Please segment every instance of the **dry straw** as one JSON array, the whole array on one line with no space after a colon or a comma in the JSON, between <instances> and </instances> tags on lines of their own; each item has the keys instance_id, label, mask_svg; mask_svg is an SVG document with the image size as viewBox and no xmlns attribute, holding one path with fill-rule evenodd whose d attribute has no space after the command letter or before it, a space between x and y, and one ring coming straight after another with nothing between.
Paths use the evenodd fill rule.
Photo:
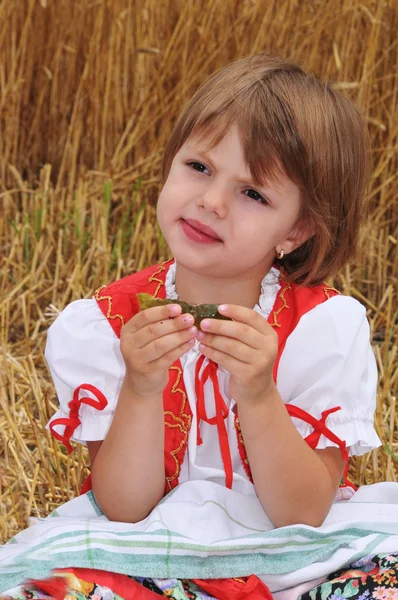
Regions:
<instances>
[{"instance_id":1,"label":"dry straw","mask_svg":"<svg viewBox=\"0 0 398 600\"><path fill-rule=\"evenodd\" d=\"M306 2L287 0L183 0L121 0L80 2L76 0L10 0L0 3L0 397L0 467L3 475L0 502L0 535L4 540L26 525L29 516L42 516L77 493L87 472L87 455L79 447L71 457L48 434L44 426L57 405L53 386L43 359L46 331L51 322L70 300L90 296L96 287L168 256L167 250L156 226L154 207L160 184L159 175L162 151L171 126L187 97L205 76L234 57L268 50L290 56L322 76L332 78L338 88L357 100L367 117L373 145L374 165L370 211L359 258L336 277L333 284L362 301L367 308L380 378L375 424L384 446L351 463L351 477L358 483L397 479L398 448L396 399L398 386L397 334L398 330L397 282L398 264L397 154L398 43L398 7L395 1L317 0Z\"/></svg>"}]
</instances>

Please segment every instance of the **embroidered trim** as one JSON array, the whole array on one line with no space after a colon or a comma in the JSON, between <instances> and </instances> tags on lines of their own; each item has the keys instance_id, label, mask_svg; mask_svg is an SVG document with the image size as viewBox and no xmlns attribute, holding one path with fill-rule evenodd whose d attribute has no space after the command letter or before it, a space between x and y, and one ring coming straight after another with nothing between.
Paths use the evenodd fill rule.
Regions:
<instances>
[{"instance_id":1,"label":"embroidered trim","mask_svg":"<svg viewBox=\"0 0 398 600\"><path fill-rule=\"evenodd\" d=\"M172 424L168 422L165 421L165 425L170 428L178 428L181 432L186 433L187 431L187 427L184 422L181 418L177 417L170 411L164 411L164 415L170 415L176 422L176 424ZM191 418L189 416L185 415L187 418Z\"/></svg>"},{"instance_id":2,"label":"embroidered trim","mask_svg":"<svg viewBox=\"0 0 398 600\"><path fill-rule=\"evenodd\" d=\"M236 413L234 421L234 426L237 433L238 449L241 460L245 471L250 481L253 482L252 475L249 463L247 456L245 444L242 433L241 429L240 420Z\"/></svg>"},{"instance_id":3,"label":"embroidered trim","mask_svg":"<svg viewBox=\"0 0 398 600\"><path fill-rule=\"evenodd\" d=\"M171 482L178 478L180 473L180 465L176 456L181 450L188 440L188 435L191 425L192 417L184 413L187 397L186 393L182 389L178 387L180 383L182 375L182 368L175 366L171 366L168 371L177 371L177 376L176 380L172 386L171 391L172 394L179 393L182 395L182 403L179 417L176 417L172 411L165 411L164 416L168 415L173 418L176 424L168 423L165 419L164 423L166 427L173 428L178 428L183 434L183 438L179 446L170 452L171 455L175 463L176 468L174 474L170 476L166 476L166 483L171 491L172 487Z\"/></svg>"},{"instance_id":4,"label":"embroidered trim","mask_svg":"<svg viewBox=\"0 0 398 600\"><path fill-rule=\"evenodd\" d=\"M114 315L112 315L112 297L110 296L100 296L100 292L105 288L107 287L106 285L102 285L95 291L94 296L94 297L97 302L104 301L108 301L108 307L106 317L108 319L120 319L120 320L123 326L125 322L124 316L118 313Z\"/></svg>"},{"instance_id":5,"label":"embroidered trim","mask_svg":"<svg viewBox=\"0 0 398 600\"><path fill-rule=\"evenodd\" d=\"M180 451L186 443L187 441L187 437L186 434L184 438L181 442L178 448L170 452L171 455L174 461L176 466L176 470L174 474L170 477L166 476L166 480L168 487L169 485L169 490L173 489L173 486L171 484L172 481L179 477L180 472L180 468L178 460L176 456ZM167 425L166 421L164 425Z\"/></svg>"},{"instance_id":6,"label":"embroidered trim","mask_svg":"<svg viewBox=\"0 0 398 600\"><path fill-rule=\"evenodd\" d=\"M177 392L181 393L183 397L183 401L180 413L180 415L186 416L188 415L184 415L182 411L185 409L186 399L187 401L187 396L185 392L180 388L177 388L181 380L183 369L177 366L173 365L168 369L177 371L177 378L175 382L172 387L172 393L177 393Z\"/></svg>"},{"instance_id":7,"label":"embroidered trim","mask_svg":"<svg viewBox=\"0 0 398 600\"><path fill-rule=\"evenodd\" d=\"M170 393L173 394L179 393L183 396L179 416L176 416L172 411L164 410L164 426L173 429L178 429L184 435L178 447L170 451L170 455L175 463L175 472L170 476L166 476L166 486L170 491L173 487L172 482L177 479L177 484L180 471L180 462L177 457L178 454L187 443L191 425L192 417L184 413L187 400L187 396L184 390L178 387L180 383L182 375L182 368L173 365L169 369L169 378L171 375L171 371L177 371L177 375L176 380L172 386ZM148 283L156 282L158 284L153 295L157 297L162 287L165 286L165 277L161 275L166 271L166 265L168 261L164 261L158 265L158 270L148 278ZM169 423L166 419L167 415L173 422Z\"/></svg>"},{"instance_id":8,"label":"embroidered trim","mask_svg":"<svg viewBox=\"0 0 398 600\"><path fill-rule=\"evenodd\" d=\"M166 269L165 265L167 261L163 261L165 262L158 264L159 270L149 277L148 280L149 283L155 282L159 283L154 293L154 297L158 297L157 296L161 287L165 285L163 280L162 279L158 279L156 276L164 272Z\"/></svg>"},{"instance_id":9,"label":"embroidered trim","mask_svg":"<svg viewBox=\"0 0 398 600\"><path fill-rule=\"evenodd\" d=\"M281 291L279 295L283 303L283 305L277 310L272 313L273 320L274 321L269 324L273 327L281 327L281 324L279 323L277 318L280 313L285 309L286 309L290 308L285 298L285 293L289 290L291 289L291 285L292 284L288 283L287 284L283 290Z\"/></svg>"},{"instance_id":10,"label":"embroidered trim","mask_svg":"<svg viewBox=\"0 0 398 600\"><path fill-rule=\"evenodd\" d=\"M245 446L245 442L244 442L242 433L241 428L240 421L238 416L236 416L234 425L237 432L238 441L244 446ZM244 462L247 464L249 464L249 462L247 458L245 458Z\"/></svg>"},{"instance_id":11,"label":"embroidered trim","mask_svg":"<svg viewBox=\"0 0 398 600\"><path fill-rule=\"evenodd\" d=\"M341 292L336 289L332 287L325 287L324 290L324 292L327 298L329 299L335 295L341 295Z\"/></svg>"}]
</instances>

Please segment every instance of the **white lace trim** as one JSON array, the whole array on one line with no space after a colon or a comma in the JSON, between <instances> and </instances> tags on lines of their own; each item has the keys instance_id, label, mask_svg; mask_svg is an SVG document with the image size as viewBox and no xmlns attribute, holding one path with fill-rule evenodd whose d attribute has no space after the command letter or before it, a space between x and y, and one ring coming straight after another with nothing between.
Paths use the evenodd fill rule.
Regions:
<instances>
[{"instance_id":1,"label":"white lace trim","mask_svg":"<svg viewBox=\"0 0 398 600\"><path fill-rule=\"evenodd\" d=\"M253 309L267 319L273 307L277 295L280 288L279 277L280 271L273 266L261 282L261 292L258 303ZM167 272L165 281L166 293L166 297L169 299L178 299L178 295L175 286L176 265L175 260L170 266Z\"/></svg>"},{"instance_id":2,"label":"white lace trim","mask_svg":"<svg viewBox=\"0 0 398 600\"><path fill-rule=\"evenodd\" d=\"M170 266L167 272L165 280L166 294L167 299L178 299L178 295L176 291L175 285L176 267L176 262L174 261Z\"/></svg>"},{"instance_id":3,"label":"white lace trim","mask_svg":"<svg viewBox=\"0 0 398 600\"><path fill-rule=\"evenodd\" d=\"M254 308L255 311L261 314L264 318L268 318L274 305L276 297L279 291L280 287L279 279L280 271L273 267L271 269L263 279L261 285L261 292L258 303Z\"/></svg>"}]
</instances>

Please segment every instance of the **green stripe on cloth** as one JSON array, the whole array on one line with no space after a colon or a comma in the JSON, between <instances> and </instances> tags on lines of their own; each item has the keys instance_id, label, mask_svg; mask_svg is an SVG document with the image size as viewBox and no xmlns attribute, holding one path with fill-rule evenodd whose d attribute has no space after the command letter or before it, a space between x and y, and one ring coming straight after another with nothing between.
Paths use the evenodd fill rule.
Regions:
<instances>
[{"instance_id":1,"label":"green stripe on cloth","mask_svg":"<svg viewBox=\"0 0 398 600\"><path fill-rule=\"evenodd\" d=\"M207 554L211 547L197 545L196 551L204 554L204 557L194 554L182 556L174 553L177 548L170 538L159 544L166 553L154 553L159 543L146 543L142 541L131 541L129 547L136 549L134 553L112 551L117 545L101 538L90 536L88 553L86 539L73 543L73 536L62 535L56 537L63 537L64 544L47 542L46 549L48 558L33 555L31 550L19 558L16 571L0 562L0 590L4 591L17 585L27 578L47 577L52 569L69 567L94 568L109 570L113 572L145 577L168 578L211 578L244 576L250 573L259 574L279 574L299 569L318 561L323 561L343 545L347 546L356 538L354 530L347 530L345 537L329 538L327 543L316 545L303 551L292 551L273 553L260 552L234 553L229 547L229 554ZM152 552L147 553L137 552L140 546L144 546ZM105 548L94 547L98 543L104 544ZM187 550L186 546L182 545L179 550ZM85 549L79 550L79 545L85 545ZM382 538L387 538L388 534L383 534ZM57 551L63 547L65 552Z\"/></svg>"}]
</instances>

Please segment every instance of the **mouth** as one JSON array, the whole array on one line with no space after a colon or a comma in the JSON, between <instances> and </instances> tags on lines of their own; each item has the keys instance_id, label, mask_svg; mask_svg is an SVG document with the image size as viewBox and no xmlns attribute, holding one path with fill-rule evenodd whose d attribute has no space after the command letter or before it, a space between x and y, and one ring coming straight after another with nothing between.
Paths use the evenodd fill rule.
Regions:
<instances>
[{"instance_id":1,"label":"mouth","mask_svg":"<svg viewBox=\"0 0 398 600\"><path fill-rule=\"evenodd\" d=\"M222 242L222 240L217 233L211 228L205 225L198 221L191 219L181 219L184 229L188 232L198 236L198 238L203 238L202 242L203 241Z\"/></svg>"}]
</instances>

